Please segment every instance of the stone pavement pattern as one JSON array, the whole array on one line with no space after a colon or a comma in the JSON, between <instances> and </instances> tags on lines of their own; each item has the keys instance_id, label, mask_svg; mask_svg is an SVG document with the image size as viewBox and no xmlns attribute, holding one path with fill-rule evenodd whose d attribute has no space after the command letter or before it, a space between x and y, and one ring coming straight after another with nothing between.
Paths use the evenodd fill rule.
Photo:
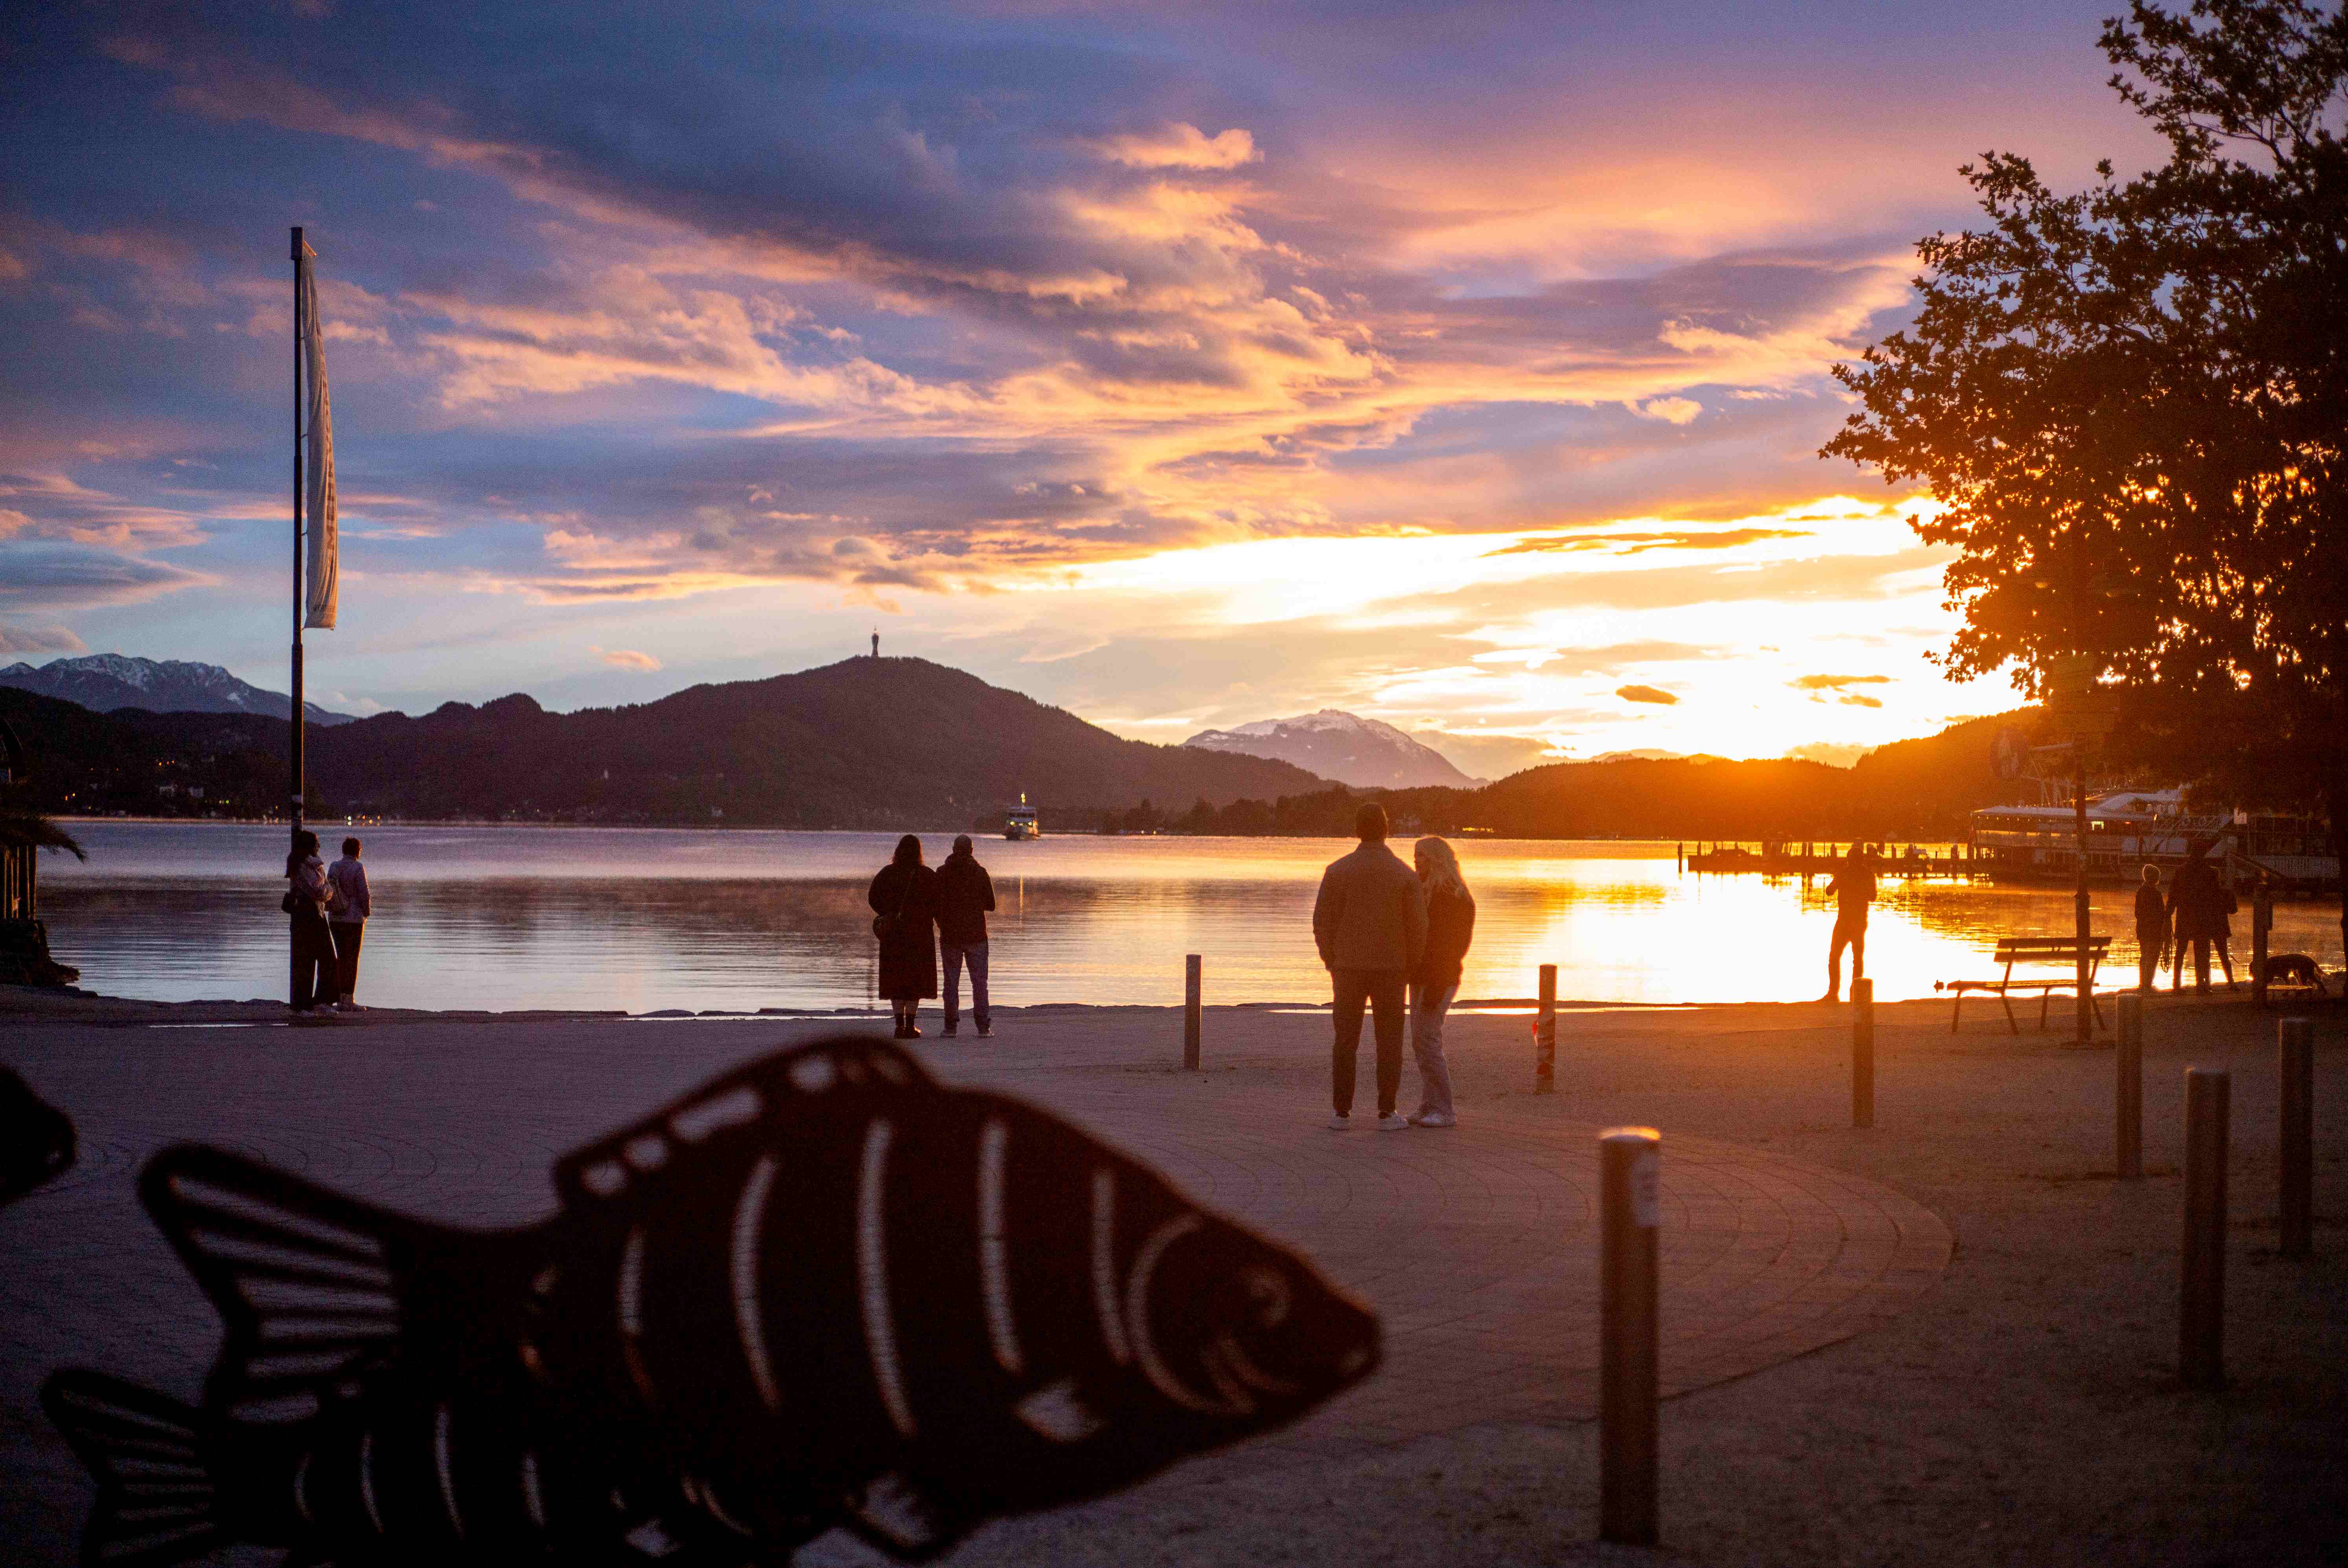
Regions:
<instances>
[{"instance_id":1,"label":"stone pavement pattern","mask_svg":"<svg viewBox=\"0 0 2348 1568\"><path fill-rule=\"evenodd\" d=\"M1554 1102L1518 1096L1450 1131L1380 1133L1367 1124L1340 1135L1320 1128L1318 1107L1231 1082L1068 1083L1029 1071L1004 1086L1033 1095L1152 1163L1199 1200L1303 1247L1325 1271L1376 1307L1386 1334L1386 1365L1376 1378L1289 1434L1252 1446L1333 1451L1349 1443L1396 1441L1490 1420L1581 1421L1596 1415L1599 1305L1596 1127L1558 1113ZM1663 1293L1661 1378L1666 1396L1748 1373L1848 1337L1895 1314L1940 1276L1951 1251L1948 1230L1922 1206L1878 1184L1712 1139L1666 1136L1659 1260ZM941 1070L983 1079L994 1074L945 1059Z\"/></svg>"},{"instance_id":2,"label":"stone pavement pattern","mask_svg":"<svg viewBox=\"0 0 2348 1568\"><path fill-rule=\"evenodd\" d=\"M2273 1016L2164 998L2147 1028L2145 1182L2111 1180L2111 1054L1987 1027L1952 1038L1944 1004L1879 1009L1878 1126L1849 1127L1847 1012L1809 1005L1573 1015L1560 1030L1558 1096L1532 1099L1523 1018L1457 1020L1454 1071L1473 1135L1442 1153L1444 1134L1323 1132L1326 1017L1210 1009L1204 1074L1176 1072L1179 1017L1165 1010L1038 1009L1007 1016L998 1042L924 1045L946 1076L980 1078L1107 1127L1115 1105L1136 1107L1116 1134L1201 1190L1358 1274L1396 1323L1425 1303L1473 1317L1473 1281L1389 1262L1374 1212L1385 1194L1431 1187L1430 1161L1459 1197L1438 1225L1520 1204L1510 1181L1553 1194L1510 1235L1542 1238L1581 1223L1595 1128L1640 1122L1663 1129L1668 1187L1714 1143L1751 1170L1911 1195L1941 1218L1958 1243L1939 1282L1866 1333L1680 1395L1664 1407L1663 1553L1596 1547L1594 1425L1509 1416L1386 1441L1365 1437L1384 1378L1275 1447L1252 1443L1097 1503L994 1524L954 1553L955 1568L1170 1568L1201 1562L1460 1565L1667 1561L1790 1568L1897 1563L2340 1564L2348 1533L2348 1014L2317 1016L2318 1250L2306 1261L2273 1254ZM175 1135L239 1142L313 1175L454 1221L523 1222L549 1208L549 1162L768 1040L772 1024L580 1025L381 1020L311 1042L284 1032L67 1028L0 1015L0 1052L60 1102L105 1105L87 1168L0 1216L0 1561L69 1562L88 1486L30 1401L38 1374L70 1356L191 1396L218 1327L130 1199L126 1175L147 1148ZM2174 1377L2181 1076L2187 1062L2234 1067L2227 1391L2188 1395ZM835 1536L803 1553L802 1568L872 1560ZM469 1129L461 1141L424 1124L436 1106ZM1491 1288L1530 1288L1527 1257ZM1323 1197L1332 1172L1347 1172L1345 1206ZM1799 1289L1842 1291L1827 1263ZM1883 1303L1889 1277L1851 1300ZM1450 1412L1395 1416L1443 1428ZM179 1022L222 1015L161 1009Z\"/></svg>"},{"instance_id":3,"label":"stone pavement pattern","mask_svg":"<svg viewBox=\"0 0 2348 1568\"><path fill-rule=\"evenodd\" d=\"M551 1159L740 1060L839 1029L838 1024L759 1022L93 1030L74 1048L17 1055L82 1126L81 1163L36 1203L2 1219L13 1266L4 1292L15 1333L0 1369L14 1410L51 1367L88 1364L189 1391L217 1349L218 1323L136 1206L131 1184L139 1163L163 1143L191 1138L231 1145L333 1186L437 1220L483 1225L527 1221L550 1208ZM1148 1015L1080 1012L1039 1017L994 1046L933 1040L922 1049L942 1078L993 1086L1048 1105L1160 1169L1195 1199L1294 1245L1378 1309L1386 1331L1386 1364L1377 1376L1297 1428L1242 1450L1247 1465L1340 1453L1497 1420L1588 1420L1596 1410L1598 1352L1596 1132L1544 1099L1506 1099L1455 1131L1330 1133L1316 1103L1235 1075L1165 1072ZM1949 1233L1928 1211L1877 1183L1715 1140L1667 1139L1661 1238L1665 1393L1734 1378L1847 1337L1894 1314L1935 1279L1949 1257ZM7 1450L27 1441L56 1469L56 1445L36 1427L8 1432ZM1318 1060L1317 1040L1290 1027L1282 1054Z\"/></svg>"}]
</instances>

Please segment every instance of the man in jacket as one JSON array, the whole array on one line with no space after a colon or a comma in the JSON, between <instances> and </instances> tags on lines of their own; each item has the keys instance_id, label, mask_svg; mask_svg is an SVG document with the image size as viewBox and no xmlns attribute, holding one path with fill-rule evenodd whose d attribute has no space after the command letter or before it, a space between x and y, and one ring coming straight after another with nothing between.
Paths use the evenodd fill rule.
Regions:
<instances>
[{"instance_id":1,"label":"man in jacket","mask_svg":"<svg viewBox=\"0 0 2348 1568\"><path fill-rule=\"evenodd\" d=\"M2230 893L2207 858L2216 840L2196 838L2188 841L2187 860L2173 877L2168 906L2173 926L2172 989L2181 989L2184 960L2188 945L2192 950L2198 994L2209 994L2210 948L2215 940L2222 956L2230 932L2228 916L2235 906ZM2233 984L2229 954L2225 964L2230 989Z\"/></svg>"},{"instance_id":2,"label":"man in jacket","mask_svg":"<svg viewBox=\"0 0 2348 1568\"><path fill-rule=\"evenodd\" d=\"M1427 940L1425 895L1417 876L1385 846L1388 821L1381 804L1365 803L1356 813L1357 849L1328 866L1320 885L1313 921L1316 946L1334 984L1333 1131L1347 1130L1355 1090L1358 1047L1365 1003L1375 1015L1375 1079L1380 1130L1406 1130L1410 1123L1395 1112L1406 1023L1405 1000L1407 979L1420 965Z\"/></svg>"},{"instance_id":3,"label":"man in jacket","mask_svg":"<svg viewBox=\"0 0 2348 1568\"><path fill-rule=\"evenodd\" d=\"M938 871L938 932L940 948L944 962L943 1034L950 1038L958 1034L961 972L966 963L970 972L973 1016L979 1038L992 1037L988 981L988 935L985 916L996 907L989 873L975 860L972 839L964 834L954 838L952 853Z\"/></svg>"}]
</instances>

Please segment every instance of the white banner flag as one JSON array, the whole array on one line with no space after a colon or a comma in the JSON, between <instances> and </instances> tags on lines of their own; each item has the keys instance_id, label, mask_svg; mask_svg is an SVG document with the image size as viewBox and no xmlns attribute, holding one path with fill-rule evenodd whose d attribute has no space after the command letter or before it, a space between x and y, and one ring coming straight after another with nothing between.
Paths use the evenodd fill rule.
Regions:
<instances>
[{"instance_id":1,"label":"white banner flag","mask_svg":"<svg viewBox=\"0 0 2348 1568\"><path fill-rule=\"evenodd\" d=\"M323 354L323 333L317 308L316 287L311 262L314 252L304 243L300 266L299 297L308 385L306 422L308 432L306 486L307 561L304 626L330 630L335 626L338 587L338 541L336 523L336 493L328 384Z\"/></svg>"}]
</instances>

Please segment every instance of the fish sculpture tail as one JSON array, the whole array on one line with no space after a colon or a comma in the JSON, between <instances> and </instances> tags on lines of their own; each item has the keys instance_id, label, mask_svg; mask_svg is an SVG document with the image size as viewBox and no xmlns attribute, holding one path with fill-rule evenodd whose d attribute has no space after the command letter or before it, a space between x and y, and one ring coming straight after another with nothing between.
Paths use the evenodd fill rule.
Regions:
<instances>
[{"instance_id":1,"label":"fish sculpture tail","mask_svg":"<svg viewBox=\"0 0 2348 1568\"><path fill-rule=\"evenodd\" d=\"M14 1070L0 1065L0 1204L20 1198L74 1165L77 1142L75 1125L64 1112L42 1100Z\"/></svg>"},{"instance_id":2,"label":"fish sculpture tail","mask_svg":"<svg viewBox=\"0 0 2348 1568\"><path fill-rule=\"evenodd\" d=\"M225 1341L205 1389L204 1408L245 1419L286 1420L315 1412L321 1389L360 1368L418 1350L461 1365L502 1330L539 1255L536 1232L473 1232L438 1225L343 1195L225 1150L179 1144L150 1159L139 1179L141 1202L223 1318Z\"/></svg>"},{"instance_id":3,"label":"fish sculpture tail","mask_svg":"<svg viewBox=\"0 0 2348 1568\"><path fill-rule=\"evenodd\" d=\"M95 1371L70 1369L51 1376L40 1391L41 1405L98 1482L98 1500L84 1536L81 1562L91 1568L157 1568L207 1555L236 1539L221 1514L219 1488L207 1462L200 1412L164 1395Z\"/></svg>"}]
</instances>

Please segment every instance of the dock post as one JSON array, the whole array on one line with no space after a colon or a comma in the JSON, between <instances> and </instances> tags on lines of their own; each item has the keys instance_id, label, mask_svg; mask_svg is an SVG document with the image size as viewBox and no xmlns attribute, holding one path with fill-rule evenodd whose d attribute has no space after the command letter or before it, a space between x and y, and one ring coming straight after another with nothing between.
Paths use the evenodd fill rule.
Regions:
<instances>
[{"instance_id":1,"label":"dock post","mask_svg":"<svg viewBox=\"0 0 2348 1568\"><path fill-rule=\"evenodd\" d=\"M1643 1547L1654 1544L1658 1535L1658 1237L1661 1175L1660 1134L1649 1127L1611 1129L1600 1136L1601 1192L1601 1541Z\"/></svg>"},{"instance_id":2,"label":"dock post","mask_svg":"<svg viewBox=\"0 0 2348 1568\"><path fill-rule=\"evenodd\" d=\"M1539 999L1535 1028L1536 1067L1534 1091L1536 1094L1554 1093L1554 1071L1556 1027L1556 965L1545 964L1539 968Z\"/></svg>"},{"instance_id":3,"label":"dock post","mask_svg":"<svg viewBox=\"0 0 2348 1568\"><path fill-rule=\"evenodd\" d=\"M2280 1126L2280 1252L2287 1257L2306 1257L2312 1253L2312 1132L2313 1068L2312 1020L2301 1017L2279 1021Z\"/></svg>"},{"instance_id":4,"label":"dock post","mask_svg":"<svg viewBox=\"0 0 2348 1568\"><path fill-rule=\"evenodd\" d=\"M1186 1071L1199 1071L1200 1062L1202 971L1202 956L1189 953L1186 958L1183 1065Z\"/></svg>"},{"instance_id":5,"label":"dock post","mask_svg":"<svg viewBox=\"0 0 2348 1568\"><path fill-rule=\"evenodd\" d=\"M2271 912L2262 877L2259 886L2254 889L2251 903L2251 994L2253 1005L2262 1009L2268 1003L2267 964L2269 954Z\"/></svg>"},{"instance_id":6,"label":"dock post","mask_svg":"<svg viewBox=\"0 0 2348 1568\"><path fill-rule=\"evenodd\" d=\"M1684 874L1685 865L1685 848L1684 842L1681 841L1675 846L1675 870L1681 874Z\"/></svg>"},{"instance_id":7,"label":"dock post","mask_svg":"<svg viewBox=\"0 0 2348 1568\"><path fill-rule=\"evenodd\" d=\"M1852 1124L1856 1128L1871 1128L1874 1121L1874 1004L1873 981L1868 979L1854 979L1851 987L1854 1017L1851 1073Z\"/></svg>"},{"instance_id":8,"label":"dock post","mask_svg":"<svg viewBox=\"0 0 2348 1568\"><path fill-rule=\"evenodd\" d=\"M2117 1176L2124 1180L2142 1180L2142 1034L2144 998L2137 992L2124 992L2118 999L2118 1034L2116 1056L2116 1153Z\"/></svg>"},{"instance_id":9,"label":"dock post","mask_svg":"<svg viewBox=\"0 0 2348 1568\"><path fill-rule=\"evenodd\" d=\"M2222 1388L2224 1380L2222 1355L2230 1077L2225 1070L2197 1068L2187 1071L2187 1135L2184 1220L2181 1266L2178 1366L2184 1386L2200 1390Z\"/></svg>"}]
</instances>

